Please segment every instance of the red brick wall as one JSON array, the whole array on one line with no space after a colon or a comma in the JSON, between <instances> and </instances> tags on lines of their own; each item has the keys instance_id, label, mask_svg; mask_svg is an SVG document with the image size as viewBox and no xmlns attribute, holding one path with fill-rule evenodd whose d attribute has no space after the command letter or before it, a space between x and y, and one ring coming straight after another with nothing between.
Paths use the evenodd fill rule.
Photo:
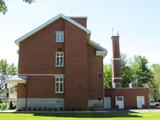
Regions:
<instances>
[{"instance_id":1,"label":"red brick wall","mask_svg":"<svg viewBox=\"0 0 160 120\"><path fill-rule=\"evenodd\" d=\"M20 98L25 98L26 96L26 88L28 93L27 98L62 98L65 96L62 94L56 94L55 91L55 78L52 76L31 76L27 78L28 82L28 83L24 85L25 84L18 84L18 91L22 91L20 92L18 92L17 97ZM27 88L25 87L28 86Z\"/></svg>"},{"instance_id":2,"label":"red brick wall","mask_svg":"<svg viewBox=\"0 0 160 120\"><path fill-rule=\"evenodd\" d=\"M96 49L93 47L89 45L88 46L88 78L89 84L88 82L89 92L89 99L94 99L103 98L103 57L101 56L96 56Z\"/></svg>"},{"instance_id":3,"label":"red brick wall","mask_svg":"<svg viewBox=\"0 0 160 120\"><path fill-rule=\"evenodd\" d=\"M87 107L88 105L88 82L87 63L87 33L70 23L69 22L65 22L65 63L65 107Z\"/></svg>"},{"instance_id":4,"label":"red brick wall","mask_svg":"<svg viewBox=\"0 0 160 120\"><path fill-rule=\"evenodd\" d=\"M127 108L136 108L137 106L137 96L144 96L145 98L145 104L144 108L148 108L149 104L149 98L148 93L149 95L149 89L147 88L113 88L111 89L105 89L105 97L109 96L110 97L111 97L112 104L112 108L115 108L115 96L124 96L124 107Z\"/></svg>"},{"instance_id":5,"label":"red brick wall","mask_svg":"<svg viewBox=\"0 0 160 120\"><path fill-rule=\"evenodd\" d=\"M120 58L120 51L119 40L119 36L113 36L111 37L112 41L112 45L113 53L113 58Z\"/></svg>"},{"instance_id":6,"label":"red brick wall","mask_svg":"<svg viewBox=\"0 0 160 120\"><path fill-rule=\"evenodd\" d=\"M88 44L87 33L76 26L62 19L60 19L55 22L49 25L35 34L20 43L19 58L19 73L22 74L64 74L64 81L65 85L64 88L64 94L59 95L54 93L55 86L54 77L48 76L50 77L44 76L29 76L27 81L28 89L28 98L45 98L64 97L65 101L65 107L88 107L88 99L97 99L103 97L103 58L96 56L96 50ZM62 51L64 51L64 59L65 59L63 68L59 68L55 67L55 53L58 48L62 48ZM56 43L55 38L55 31L64 31L65 35L65 39L64 43ZM18 84L18 98L25 98L26 88L24 84ZM82 25L86 26L86 18L81 19L73 18Z\"/></svg>"},{"instance_id":7,"label":"red brick wall","mask_svg":"<svg viewBox=\"0 0 160 120\"><path fill-rule=\"evenodd\" d=\"M59 43L57 44L55 40L55 31L64 31L64 20L60 19L46 27L30 37L20 43L19 56L19 72L20 74L31 73L64 73L64 69L62 68L56 68L55 65L55 51L57 51L57 48L62 48L62 52L64 50L64 46L63 43Z\"/></svg>"},{"instance_id":8,"label":"red brick wall","mask_svg":"<svg viewBox=\"0 0 160 120\"><path fill-rule=\"evenodd\" d=\"M21 83L17 85L17 92L18 90L17 94L17 98L26 98L26 84L23 84Z\"/></svg>"},{"instance_id":9,"label":"red brick wall","mask_svg":"<svg viewBox=\"0 0 160 120\"><path fill-rule=\"evenodd\" d=\"M112 73L113 78L117 77L121 77L121 65L120 60L114 60L114 58L120 58L120 54L119 41L119 36L112 36L111 39L112 39L112 43L113 55L113 60L112 65L113 63L112 71L113 75ZM111 82L118 83L119 81L119 83L123 80L121 79L113 79L113 81ZM116 85L115 83L115 87L119 87Z\"/></svg>"},{"instance_id":10,"label":"red brick wall","mask_svg":"<svg viewBox=\"0 0 160 120\"><path fill-rule=\"evenodd\" d=\"M46 27L20 43L19 54L19 74L35 74L33 73L41 74L64 74L64 68L61 68L55 67L55 52L58 51L58 48L61 48L63 52L64 50L64 44L62 43L56 43L55 36L55 31L64 31L64 20L62 19L60 19ZM47 98L54 97L60 97L54 94L54 92L53 87L54 89L54 77L29 77L29 79L27 79L28 83L28 97L34 97L32 98L41 97L49 97ZM24 92L26 87L22 84L18 84L18 98L24 98L25 96L25 92ZM37 86L43 86L43 89L41 89ZM62 95L59 96L62 97Z\"/></svg>"}]
</instances>

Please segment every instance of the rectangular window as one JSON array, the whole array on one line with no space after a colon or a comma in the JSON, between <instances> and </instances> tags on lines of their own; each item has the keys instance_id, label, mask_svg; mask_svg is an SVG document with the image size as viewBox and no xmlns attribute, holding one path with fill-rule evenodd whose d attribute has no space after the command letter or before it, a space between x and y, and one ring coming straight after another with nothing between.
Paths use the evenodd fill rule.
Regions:
<instances>
[{"instance_id":1,"label":"rectangular window","mask_svg":"<svg viewBox=\"0 0 160 120\"><path fill-rule=\"evenodd\" d=\"M63 67L64 65L64 52L56 52L56 67Z\"/></svg>"},{"instance_id":2,"label":"rectangular window","mask_svg":"<svg viewBox=\"0 0 160 120\"><path fill-rule=\"evenodd\" d=\"M55 93L64 93L64 80L63 76L59 76L61 77L56 77L55 80Z\"/></svg>"},{"instance_id":3,"label":"rectangular window","mask_svg":"<svg viewBox=\"0 0 160 120\"><path fill-rule=\"evenodd\" d=\"M117 100L118 101L122 101L123 100L123 96L116 96Z\"/></svg>"},{"instance_id":4,"label":"rectangular window","mask_svg":"<svg viewBox=\"0 0 160 120\"><path fill-rule=\"evenodd\" d=\"M56 42L64 42L64 32L60 31L57 31L56 34Z\"/></svg>"}]
</instances>

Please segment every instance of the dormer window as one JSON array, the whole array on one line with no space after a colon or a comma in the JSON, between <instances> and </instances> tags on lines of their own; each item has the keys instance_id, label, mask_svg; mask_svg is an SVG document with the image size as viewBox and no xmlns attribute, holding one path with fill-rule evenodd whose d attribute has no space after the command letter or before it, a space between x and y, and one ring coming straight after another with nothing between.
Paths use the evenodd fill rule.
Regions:
<instances>
[{"instance_id":1,"label":"dormer window","mask_svg":"<svg viewBox=\"0 0 160 120\"><path fill-rule=\"evenodd\" d=\"M64 42L64 32L62 31L57 31L56 34L56 42Z\"/></svg>"}]
</instances>

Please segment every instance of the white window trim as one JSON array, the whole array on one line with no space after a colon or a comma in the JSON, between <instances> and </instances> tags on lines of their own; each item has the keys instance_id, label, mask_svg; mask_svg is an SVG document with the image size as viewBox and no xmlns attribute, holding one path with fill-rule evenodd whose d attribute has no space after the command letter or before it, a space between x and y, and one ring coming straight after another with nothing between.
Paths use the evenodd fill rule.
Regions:
<instances>
[{"instance_id":1,"label":"white window trim","mask_svg":"<svg viewBox=\"0 0 160 120\"><path fill-rule=\"evenodd\" d=\"M56 75L55 78L55 93L58 94L63 94L64 92L64 75ZM59 90L57 92L56 85L58 82L59 84ZM60 91L60 83L62 83L62 91ZM60 81L57 81L57 78L60 79L62 78L62 81L58 80Z\"/></svg>"},{"instance_id":2,"label":"white window trim","mask_svg":"<svg viewBox=\"0 0 160 120\"><path fill-rule=\"evenodd\" d=\"M58 67L64 67L64 52L57 52L56 51L55 60L55 66ZM63 60L62 65L57 65L57 56L58 58L57 54L60 53L61 54L62 53L63 55Z\"/></svg>"},{"instance_id":3,"label":"white window trim","mask_svg":"<svg viewBox=\"0 0 160 120\"><path fill-rule=\"evenodd\" d=\"M55 36L56 42L61 42L59 43L64 42L64 32L62 31L56 31L55 33L56 35ZM63 34L63 41L61 41L57 40L57 34Z\"/></svg>"}]
</instances>

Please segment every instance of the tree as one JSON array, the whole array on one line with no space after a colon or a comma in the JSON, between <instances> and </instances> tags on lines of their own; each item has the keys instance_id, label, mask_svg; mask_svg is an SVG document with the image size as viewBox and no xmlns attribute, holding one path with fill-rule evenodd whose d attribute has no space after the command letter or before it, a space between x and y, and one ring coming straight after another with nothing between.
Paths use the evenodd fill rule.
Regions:
<instances>
[{"instance_id":1,"label":"tree","mask_svg":"<svg viewBox=\"0 0 160 120\"><path fill-rule=\"evenodd\" d=\"M0 88L1 90L4 86L4 81L7 74L7 69L8 65L6 60L0 60L0 71L1 77L0 84Z\"/></svg>"},{"instance_id":2,"label":"tree","mask_svg":"<svg viewBox=\"0 0 160 120\"><path fill-rule=\"evenodd\" d=\"M134 56L134 58L131 64L132 64L133 79L137 81L139 87L145 86L143 85L147 83L150 81L151 81L152 77L152 73L151 70L148 65L148 60L143 56L144 57L140 56Z\"/></svg>"},{"instance_id":3,"label":"tree","mask_svg":"<svg viewBox=\"0 0 160 120\"><path fill-rule=\"evenodd\" d=\"M0 0L0 12L4 14L8 11L5 0ZM35 1L33 0L22 0L25 2L30 4Z\"/></svg>"},{"instance_id":4,"label":"tree","mask_svg":"<svg viewBox=\"0 0 160 120\"><path fill-rule=\"evenodd\" d=\"M17 68L13 65L15 64L11 64L11 65L7 63L7 61L3 59L1 60L0 61L0 89L2 89L4 87L5 81L4 81L7 76L10 75L16 75L17 73Z\"/></svg>"},{"instance_id":5,"label":"tree","mask_svg":"<svg viewBox=\"0 0 160 120\"><path fill-rule=\"evenodd\" d=\"M130 84L133 79L132 75L132 71L131 67L129 63L129 60L128 60L126 55L125 54L121 54L121 69L122 81L123 79L122 83L122 87L129 87L129 82Z\"/></svg>"},{"instance_id":6,"label":"tree","mask_svg":"<svg viewBox=\"0 0 160 120\"><path fill-rule=\"evenodd\" d=\"M148 84L150 89L150 93L151 99L154 99L152 100L157 101L160 97L160 64L153 64L152 67L153 79L148 83L150 84Z\"/></svg>"},{"instance_id":7,"label":"tree","mask_svg":"<svg viewBox=\"0 0 160 120\"><path fill-rule=\"evenodd\" d=\"M105 64L104 67L104 84L105 88L111 88L112 86L112 65L110 64Z\"/></svg>"},{"instance_id":8,"label":"tree","mask_svg":"<svg viewBox=\"0 0 160 120\"><path fill-rule=\"evenodd\" d=\"M148 61L145 57L137 56L136 56L132 59L128 59L126 55L125 54L121 54L121 69L122 81L123 79L122 83L122 87L129 87L130 82L131 83L133 83L137 82L138 87L142 87L145 85L143 84L148 84L148 82L152 80L153 76L152 77L151 67L150 69L148 65ZM112 68L111 64L105 64L104 67L104 83L106 88L111 87L112 81Z\"/></svg>"}]
</instances>

